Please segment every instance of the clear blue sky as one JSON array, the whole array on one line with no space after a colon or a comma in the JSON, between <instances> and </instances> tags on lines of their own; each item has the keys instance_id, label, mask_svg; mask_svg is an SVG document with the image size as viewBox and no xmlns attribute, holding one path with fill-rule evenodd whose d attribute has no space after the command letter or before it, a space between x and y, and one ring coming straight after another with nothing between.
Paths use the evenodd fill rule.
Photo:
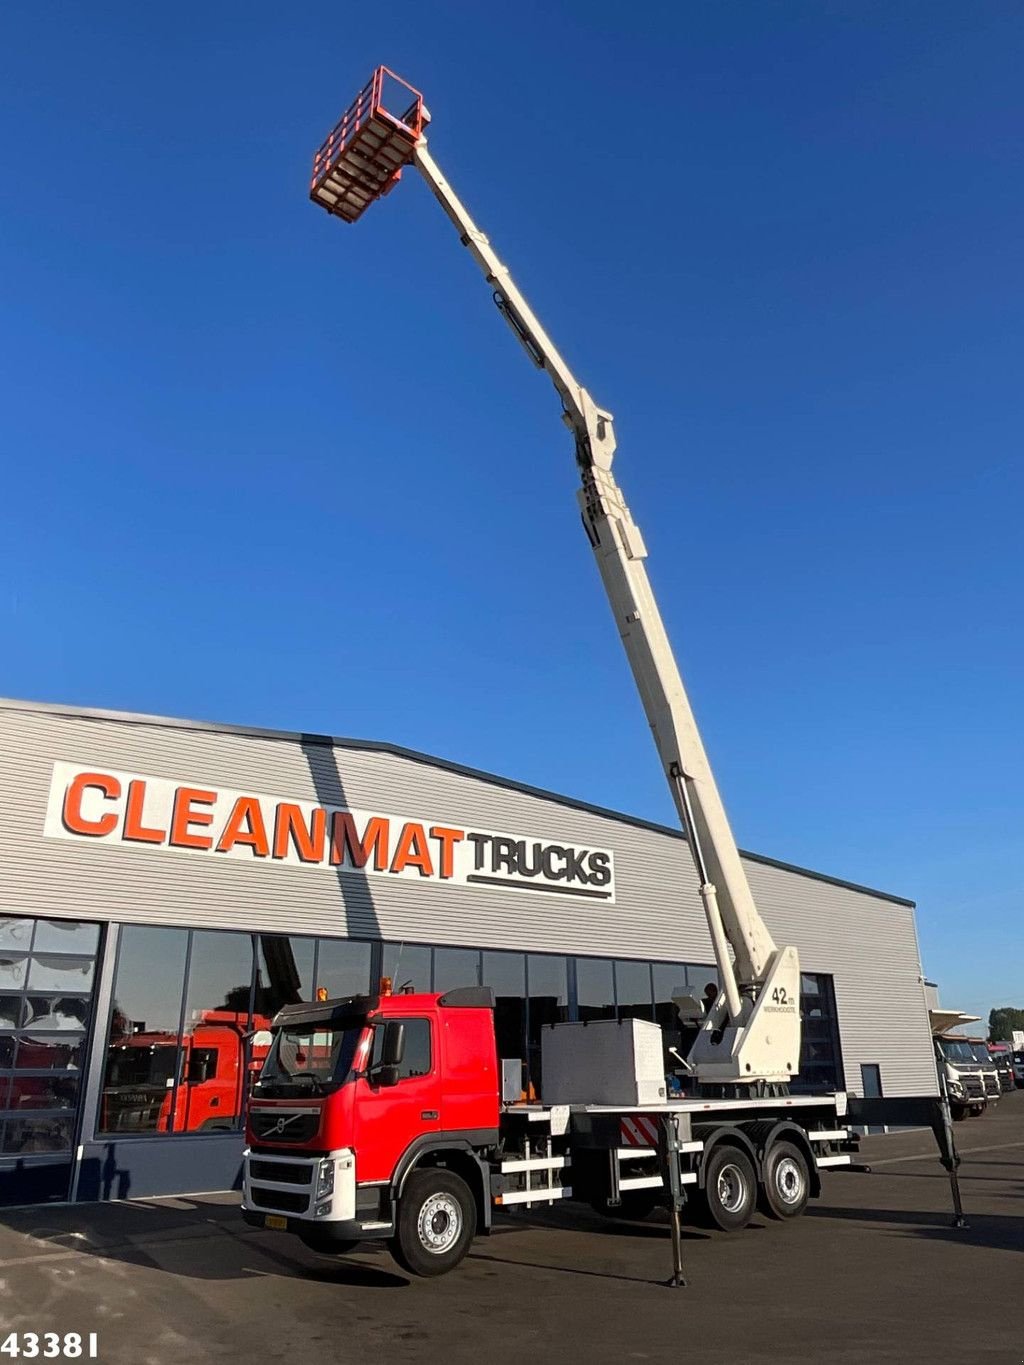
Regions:
<instances>
[{"instance_id":1,"label":"clear blue sky","mask_svg":"<svg viewBox=\"0 0 1024 1365\"><path fill-rule=\"evenodd\" d=\"M1022 725L1022 352L1024 348L1023 12L1016 0L717 0L623 5L602 0L486 6L465 3L82 5L7 0L0 18L0 387L3 493L0 523L2 694L388 739L657 820L673 818L651 743L577 518L573 458L553 394L520 354L438 208L413 176L351 229L306 202L310 154L374 65L385 60L428 94L434 151L593 394L617 415L619 475L651 547L650 567L741 846L917 899L924 961L950 1005L1024 1004Z\"/></svg>"}]
</instances>

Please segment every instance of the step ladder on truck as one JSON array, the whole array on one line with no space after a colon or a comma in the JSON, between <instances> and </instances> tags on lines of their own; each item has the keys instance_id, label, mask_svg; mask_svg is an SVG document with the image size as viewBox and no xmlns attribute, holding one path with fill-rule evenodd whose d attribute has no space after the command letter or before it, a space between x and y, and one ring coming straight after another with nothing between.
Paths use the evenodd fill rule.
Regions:
<instances>
[{"instance_id":1,"label":"step ladder on truck","mask_svg":"<svg viewBox=\"0 0 1024 1365\"><path fill-rule=\"evenodd\" d=\"M310 198L349 224L395 187L407 166L419 171L493 290L494 301L536 367L548 373L575 444L583 521L694 862L721 985L706 1011L680 995L680 1010L701 1022L683 1067L689 1076L685 1099L669 1096L659 1026L638 1019L557 1025L543 1029L541 1102L523 1102L520 1061L496 1056L492 993L476 986L434 995L393 993L386 980L377 994L285 1007L272 1022L273 1043L248 1112L242 1210L247 1222L294 1232L315 1249L343 1251L367 1239L387 1239L402 1266L421 1275L439 1275L459 1264L475 1234L489 1230L493 1209L581 1200L609 1214L641 1215L660 1202L671 1214L674 1284L682 1284L680 1217L685 1207L724 1231L745 1227L758 1205L774 1219L795 1218L820 1191L822 1170L851 1165L858 1146L852 1124L917 1123L934 1128L951 1181L957 1220L961 1218L948 1108L938 1099L866 1101L842 1093L790 1094L800 1057L799 962L795 946L777 946L758 912L646 572L647 547L611 471L616 445L611 415L579 384L500 260L440 171L427 146L428 113L420 92L380 66L315 154Z\"/></svg>"}]
</instances>

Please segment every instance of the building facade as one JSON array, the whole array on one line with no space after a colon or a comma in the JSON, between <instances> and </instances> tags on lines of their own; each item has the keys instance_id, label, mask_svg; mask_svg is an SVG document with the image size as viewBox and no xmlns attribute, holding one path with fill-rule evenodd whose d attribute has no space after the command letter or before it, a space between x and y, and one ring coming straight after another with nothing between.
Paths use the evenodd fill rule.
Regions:
<instances>
[{"instance_id":1,"label":"building facade","mask_svg":"<svg viewBox=\"0 0 1024 1365\"><path fill-rule=\"evenodd\" d=\"M251 1036L284 1002L367 991L384 975L421 991L480 983L494 987L500 1054L523 1059L524 1089L540 1090L540 1029L556 1021L636 1015L679 1027L671 997L686 988L698 997L717 976L688 846L678 832L384 744L6 701L0 714L0 1203L127 1197L233 1188L238 1178L243 1107L257 1058ZM794 943L801 954L804 1047L799 1085L890 1095L933 1094L936 1084L912 902L744 853L755 898L777 943Z\"/></svg>"}]
</instances>

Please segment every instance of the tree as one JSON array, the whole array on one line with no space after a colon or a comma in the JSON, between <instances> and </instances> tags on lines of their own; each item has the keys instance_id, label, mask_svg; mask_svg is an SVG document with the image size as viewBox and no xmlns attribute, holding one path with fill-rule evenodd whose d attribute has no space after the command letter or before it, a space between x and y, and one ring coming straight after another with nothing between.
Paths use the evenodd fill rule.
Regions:
<instances>
[{"instance_id":1,"label":"tree","mask_svg":"<svg viewBox=\"0 0 1024 1365\"><path fill-rule=\"evenodd\" d=\"M1024 1008L1018 1008L1006 1006L992 1009L989 1016L989 1040L993 1042L1011 1042L1013 1030L1024 1030Z\"/></svg>"}]
</instances>

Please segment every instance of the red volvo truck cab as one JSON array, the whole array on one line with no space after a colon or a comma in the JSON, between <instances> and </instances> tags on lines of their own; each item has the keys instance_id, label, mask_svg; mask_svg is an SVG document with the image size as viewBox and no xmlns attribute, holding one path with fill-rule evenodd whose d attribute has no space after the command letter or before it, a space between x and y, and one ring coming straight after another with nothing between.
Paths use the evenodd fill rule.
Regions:
<instances>
[{"instance_id":1,"label":"red volvo truck cab","mask_svg":"<svg viewBox=\"0 0 1024 1365\"><path fill-rule=\"evenodd\" d=\"M204 1010L181 1040L180 1052L176 1035L153 1032L131 1033L109 1047L102 1104L104 1132L196 1132L234 1129L245 1101L248 1074L263 1063L267 1047L248 1046L252 1029L266 1030L268 1019L228 1010Z\"/></svg>"},{"instance_id":2,"label":"red volvo truck cab","mask_svg":"<svg viewBox=\"0 0 1024 1365\"><path fill-rule=\"evenodd\" d=\"M416 1274L438 1274L460 1261L473 1237L490 1222L489 1156L499 1143L499 1086L491 990L464 987L441 994L383 994L286 1007L275 1017L273 1041L248 1109L242 1214L249 1223L291 1231L316 1250L345 1251L363 1239L390 1238L397 1260Z\"/></svg>"}]
</instances>

